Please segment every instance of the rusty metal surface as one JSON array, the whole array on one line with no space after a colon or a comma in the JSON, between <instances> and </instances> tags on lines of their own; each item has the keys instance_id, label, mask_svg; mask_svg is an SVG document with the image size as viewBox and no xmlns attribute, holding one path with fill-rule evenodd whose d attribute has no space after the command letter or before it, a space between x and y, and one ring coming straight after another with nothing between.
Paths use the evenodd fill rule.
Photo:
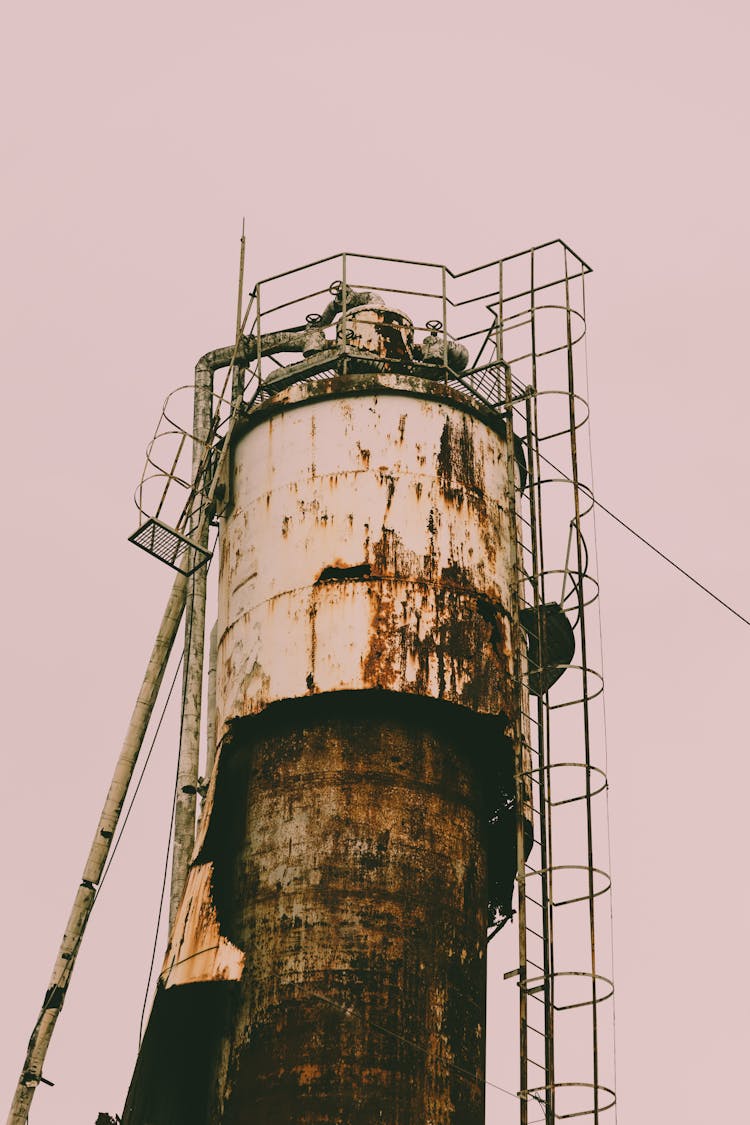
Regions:
<instances>
[{"instance_id":1,"label":"rusty metal surface","mask_svg":"<svg viewBox=\"0 0 750 1125\"><path fill-rule=\"evenodd\" d=\"M153 1125L194 1124L382 1122L384 1110L391 1125L479 1125L483 1120L487 907L510 909L514 870L513 709L518 692L509 621L512 572L506 493L510 476L503 423L435 382L368 374L287 390L248 415L232 448L231 494L222 523L217 676L218 754L204 808L185 897L173 932L152 1019L163 1030L142 1053L125 1120ZM195 1112L178 1093L189 1079L179 1067L158 1069L160 1041L186 1036L190 1026L206 1043ZM221 1017L198 1029L207 989L221 991Z\"/></svg>"},{"instance_id":2,"label":"rusty metal surface","mask_svg":"<svg viewBox=\"0 0 750 1125\"><path fill-rule=\"evenodd\" d=\"M217 693L221 732L233 718L258 712L271 702L332 691L378 688L448 700L491 715L510 707L513 662L507 618L510 571L508 559L509 528L503 501L507 478L504 438L460 396L419 380L385 376L364 381L365 395L356 396L358 378L337 380L334 392L296 386L263 406L233 448L232 506L222 528Z\"/></svg>"},{"instance_id":3,"label":"rusty metal surface","mask_svg":"<svg viewBox=\"0 0 750 1125\"><path fill-rule=\"evenodd\" d=\"M502 420L433 381L357 372L322 384L292 387L249 413L232 444L231 491L222 521L217 674L218 756L207 795L186 892L171 939L152 1020L163 1030L142 1053L125 1120L160 1125L182 1124L382 1122L385 1110L392 1125L479 1125L483 1120L487 904L508 910L514 874L513 743L520 667L512 652L509 610L514 575L506 492L515 472ZM190 1079L175 1066L158 1071L160 1041L187 1036L189 1027L206 1042L195 1111L177 1093ZM221 990L220 1019L197 1029L208 990Z\"/></svg>"},{"instance_id":4,"label":"rusty metal surface","mask_svg":"<svg viewBox=\"0 0 750 1125\"><path fill-rule=\"evenodd\" d=\"M379 306L366 305L359 307L348 313L346 319L340 319L337 324L337 342L346 345L369 352L384 360L409 361L413 359L414 330L411 319L400 311Z\"/></svg>"},{"instance_id":5,"label":"rusty metal surface","mask_svg":"<svg viewBox=\"0 0 750 1125\"><path fill-rule=\"evenodd\" d=\"M512 790L513 752L504 734L512 723L515 669L508 616L512 573L505 496L508 478L507 447L501 421L432 381L360 373L323 384L293 387L251 412L234 446L230 504L222 524L217 682L218 729L225 735L204 821L200 860L216 862L215 898L222 931L250 958L234 997L211 1087L215 1092L210 1121L380 1122L385 1108L393 1125L478 1125L483 1119L485 959L489 888L487 850L492 832L501 840L513 829L514 811L504 807L500 772ZM507 846L492 882L507 897L512 887L515 853ZM361 309L362 331L380 334L379 310Z\"/></svg>"},{"instance_id":6,"label":"rusty metal surface","mask_svg":"<svg viewBox=\"0 0 750 1125\"><path fill-rule=\"evenodd\" d=\"M479 1125L484 1119L484 1046L487 895L485 757L495 749L495 725L428 701L368 693L277 705L260 717L237 724L223 755L206 853L217 854L216 897L222 927L248 955L248 966L223 1029L224 1044L211 1083L216 1095L208 1120L232 1123L388 1122L392 1125Z\"/></svg>"},{"instance_id":7,"label":"rusty metal surface","mask_svg":"<svg viewBox=\"0 0 750 1125\"><path fill-rule=\"evenodd\" d=\"M182 927L194 954L222 939L241 974L208 972L172 981L163 974L123 1115L126 1125L312 1125L382 1125L482 1125L484 1118L484 1063L487 895L487 823L498 751L503 745L499 721L430 700L367 691L272 705L261 715L237 721L220 748L186 898L199 901L205 922ZM176 934L191 913L187 907L178 918Z\"/></svg>"}]
</instances>

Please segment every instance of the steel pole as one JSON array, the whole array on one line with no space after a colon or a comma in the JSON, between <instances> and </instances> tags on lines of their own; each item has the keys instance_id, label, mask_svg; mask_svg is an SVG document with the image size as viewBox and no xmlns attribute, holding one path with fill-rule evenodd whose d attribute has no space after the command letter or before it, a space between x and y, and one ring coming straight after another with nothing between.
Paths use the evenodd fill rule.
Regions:
<instances>
[{"instance_id":1,"label":"steel pole","mask_svg":"<svg viewBox=\"0 0 750 1125\"><path fill-rule=\"evenodd\" d=\"M209 654L207 688L207 728L205 778L207 784L210 779L213 770L216 753L217 736L216 727L216 683L217 663L218 621L212 627L209 642Z\"/></svg>"},{"instance_id":2,"label":"steel pole","mask_svg":"<svg viewBox=\"0 0 750 1125\"><path fill-rule=\"evenodd\" d=\"M208 566L202 566L191 575L187 594L186 615L185 665L183 683L183 704L180 735L170 896L169 923L171 931L184 889L195 840L197 788L198 784L205 631L205 618ZM192 473L196 491L197 507L193 517L193 532L200 548L207 549L210 524L205 515L210 471L207 456L211 427L213 387L213 368L201 359L196 366L194 408Z\"/></svg>"},{"instance_id":3,"label":"steel pole","mask_svg":"<svg viewBox=\"0 0 750 1125\"><path fill-rule=\"evenodd\" d=\"M52 1034L62 1007L83 935L92 909L124 801L153 710L185 605L187 578L181 574L176 577L152 651L105 801L83 874L63 936L40 1014L30 1039L26 1057L8 1118L8 1125L25 1125L36 1086L43 1081L43 1067Z\"/></svg>"}]
</instances>

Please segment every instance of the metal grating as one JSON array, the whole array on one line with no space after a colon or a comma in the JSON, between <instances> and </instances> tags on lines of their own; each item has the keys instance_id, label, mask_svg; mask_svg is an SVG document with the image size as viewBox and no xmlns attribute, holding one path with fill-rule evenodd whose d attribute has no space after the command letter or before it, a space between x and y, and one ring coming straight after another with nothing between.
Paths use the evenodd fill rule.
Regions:
<instances>
[{"instance_id":1,"label":"metal grating","mask_svg":"<svg viewBox=\"0 0 750 1125\"><path fill-rule=\"evenodd\" d=\"M150 518L129 537L129 541L186 576L190 575L206 564L211 557L211 553L162 522L154 518Z\"/></svg>"}]
</instances>

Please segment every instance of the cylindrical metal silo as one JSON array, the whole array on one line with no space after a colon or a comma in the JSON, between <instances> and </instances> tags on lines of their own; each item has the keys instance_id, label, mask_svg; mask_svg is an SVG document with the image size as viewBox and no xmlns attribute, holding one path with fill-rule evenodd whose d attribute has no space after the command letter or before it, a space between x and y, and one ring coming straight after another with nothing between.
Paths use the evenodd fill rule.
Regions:
<instances>
[{"instance_id":1,"label":"cylindrical metal silo","mask_svg":"<svg viewBox=\"0 0 750 1125\"><path fill-rule=\"evenodd\" d=\"M213 894L224 937L244 954L244 971L234 986L212 1075L209 1119L227 1122L375 1122L480 1125L484 1112L485 965L488 892L488 823L497 811L499 778L512 788L514 668L509 615L513 568L507 504L508 452L502 420L438 382L402 375L363 373L293 386L251 410L233 444L230 498L222 525L217 699L221 754L203 857L215 867ZM505 865L514 870L513 827L500 826L510 839Z\"/></svg>"}]
</instances>

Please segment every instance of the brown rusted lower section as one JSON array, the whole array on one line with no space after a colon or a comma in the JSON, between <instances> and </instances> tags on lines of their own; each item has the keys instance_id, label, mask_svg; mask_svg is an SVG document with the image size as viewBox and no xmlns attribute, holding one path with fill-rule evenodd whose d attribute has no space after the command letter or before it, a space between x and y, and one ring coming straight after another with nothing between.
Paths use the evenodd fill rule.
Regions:
<instances>
[{"instance_id":1,"label":"brown rusted lower section","mask_svg":"<svg viewBox=\"0 0 750 1125\"><path fill-rule=\"evenodd\" d=\"M480 744L489 750L490 727L462 719L436 704L377 693L278 705L259 718L237 725L225 763L221 822L213 821L228 851L226 883L216 882L223 927L252 959L233 1004L217 1075L211 1120L233 1123L389 1122L393 1125L479 1125L484 1119L485 940L487 915L485 768Z\"/></svg>"},{"instance_id":2,"label":"brown rusted lower section","mask_svg":"<svg viewBox=\"0 0 750 1125\"><path fill-rule=\"evenodd\" d=\"M512 754L499 722L434 701L382 692L344 693L273 705L261 715L235 723L216 770L213 811L196 861L213 865L213 898L222 935L245 954L244 972L238 983L189 985L160 992L155 1011L165 1035L184 1036L191 1021L203 1043L201 1091L194 1116L176 1091L182 1117L174 1116L163 1087L178 1091L182 1079L179 1063L159 1074L143 1053L139 1065L155 1090L131 1089L128 1125L205 1125L346 1123L404 1125L480 1125L484 1120L484 1057L489 823L496 808L499 774L512 784ZM203 1013L214 989L224 990L220 1017ZM179 993L180 1027L168 1028L171 995ZM194 1017L185 997L193 995Z\"/></svg>"}]
</instances>

